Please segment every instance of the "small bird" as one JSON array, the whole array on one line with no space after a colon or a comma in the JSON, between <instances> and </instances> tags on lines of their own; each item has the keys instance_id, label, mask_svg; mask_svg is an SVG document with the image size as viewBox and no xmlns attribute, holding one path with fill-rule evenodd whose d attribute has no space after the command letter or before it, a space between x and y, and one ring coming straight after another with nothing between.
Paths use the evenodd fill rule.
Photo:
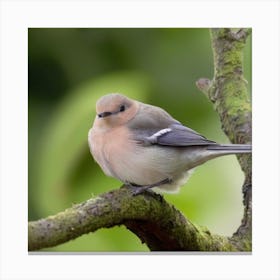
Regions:
<instances>
[{"instance_id":1,"label":"small bird","mask_svg":"<svg viewBox=\"0 0 280 280\"><path fill-rule=\"evenodd\" d=\"M251 153L252 148L250 144L219 144L206 138L195 131L185 126L175 119L164 110L158 107L142 103L117 93L113 93L104 96L99 99L96 104L96 116L93 125L88 134L88 140L91 153L106 175L116 178L125 184L132 187L134 195L141 193L148 189L152 188L156 191L173 193L178 192L181 186L185 184L192 171L196 166L200 165L209 160L220 156L241 153Z\"/></svg>"}]
</instances>

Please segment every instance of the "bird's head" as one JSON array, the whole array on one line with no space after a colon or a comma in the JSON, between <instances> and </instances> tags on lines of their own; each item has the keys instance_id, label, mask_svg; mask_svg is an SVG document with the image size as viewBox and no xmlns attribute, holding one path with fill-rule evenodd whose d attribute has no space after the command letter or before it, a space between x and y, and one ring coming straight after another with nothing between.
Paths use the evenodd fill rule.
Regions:
<instances>
[{"instance_id":1,"label":"bird's head","mask_svg":"<svg viewBox=\"0 0 280 280\"><path fill-rule=\"evenodd\" d=\"M113 127L125 124L133 118L136 114L139 106L137 101L130 99L123 95L114 93L103 96L99 99L96 104L96 122L101 126L109 126Z\"/></svg>"}]
</instances>

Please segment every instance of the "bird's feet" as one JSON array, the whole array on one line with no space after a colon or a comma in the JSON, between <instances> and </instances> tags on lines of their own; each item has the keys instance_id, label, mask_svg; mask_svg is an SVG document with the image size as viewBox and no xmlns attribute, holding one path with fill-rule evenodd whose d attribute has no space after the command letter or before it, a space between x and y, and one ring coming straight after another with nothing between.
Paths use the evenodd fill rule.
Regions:
<instances>
[{"instance_id":1,"label":"bird's feet","mask_svg":"<svg viewBox=\"0 0 280 280\"><path fill-rule=\"evenodd\" d=\"M146 186L140 185L138 185L134 183L126 183L126 185L130 187L132 189L132 193L134 197L135 196L143 193L147 191L150 192L154 192L151 189L155 187L158 187L162 185L167 184L172 182L172 180L168 178L167 178L163 180L153 184L149 185L144 185Z\"/></svg>"}]
</instances>

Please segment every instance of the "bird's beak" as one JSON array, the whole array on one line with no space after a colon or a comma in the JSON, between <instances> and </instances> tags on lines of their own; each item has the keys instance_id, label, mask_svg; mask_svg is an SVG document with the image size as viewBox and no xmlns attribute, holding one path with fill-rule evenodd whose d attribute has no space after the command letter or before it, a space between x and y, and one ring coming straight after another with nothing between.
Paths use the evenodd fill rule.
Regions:
<instances>
[{"instance_id":1,"label":"bird's beak","mask_svg":"<svg viewBox=\"0 0 280 280\"><path fill-rule=\"evenodd\" d=\"M100 118L104 118L109 116L112 115L112 112L105 112L98 114L99 119Z\"/></svg>"}]
</instances>

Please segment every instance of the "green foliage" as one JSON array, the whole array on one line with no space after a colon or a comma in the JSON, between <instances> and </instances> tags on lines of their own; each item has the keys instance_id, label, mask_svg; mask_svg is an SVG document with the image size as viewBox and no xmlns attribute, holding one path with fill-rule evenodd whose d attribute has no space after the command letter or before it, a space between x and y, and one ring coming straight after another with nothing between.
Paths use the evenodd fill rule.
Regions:
<instances>
[{"instance_id":1,"label":"green foliage","mask_svg":"<svg viewBox=\"0 0 280 280\"><path fill-rule=\"evenodd\" d=\"M106 177L91 157L87 143L87 134L95 116L95 102L101 96L110 92L120 92L133 98L162 107L183 123L191 127L211 139L221 142L228 142L221 130L218 118L209 102L195 87L195 81L202 76L212 78L213 68L209 29L73 29L29 29L29 162L29 180L28 184L29 198L29 219L33 220L53 214L97 194L119 187L121 183L114 179ZM214 232L221 234L231 234L240 223L242 215L242 200L240 187L243 177L235 156L229 156L213 160L196 169L192 177L178 195L165 195L166 199L173 204L195 223L206 226ZM118 227L111 229L105 229L48 250L69 251L146 251L147 249L134 235L123 227ZM245 74L250 89L251 73L251 49L249 41L246 47L245 58Z\"/></svg>"}]
</instances>

